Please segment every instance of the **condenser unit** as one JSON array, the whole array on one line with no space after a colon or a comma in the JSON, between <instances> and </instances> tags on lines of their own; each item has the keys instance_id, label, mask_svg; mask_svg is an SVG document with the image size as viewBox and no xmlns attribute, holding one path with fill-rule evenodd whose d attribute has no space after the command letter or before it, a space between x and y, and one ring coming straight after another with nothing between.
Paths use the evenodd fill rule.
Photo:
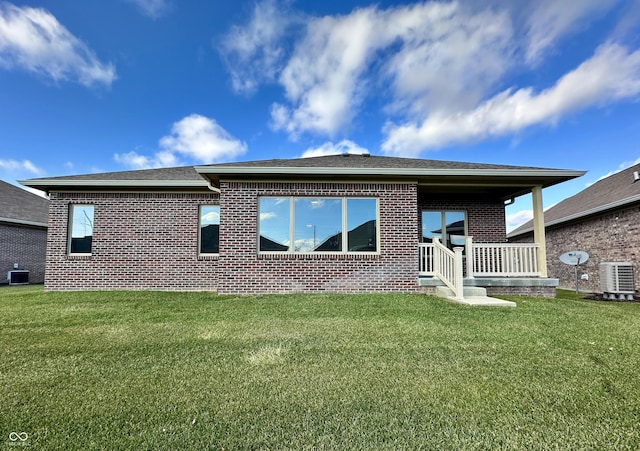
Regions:
<instances>
[{"instance_id":1,"label":"condenser unit","mask_svg":"<svg viewBox=\"0 0 640 451\"><path fill-rule=\"evenodd\" d=\"M24 285L29 283L29 270L12 270L7 272L7 277L9 285Z\"/></svg>"},{"instance_id":2,"label":"condenser unit","mask_svg":"<svg viewBox=\"0 0 640 451\"><path fill-rule=\"evenodd\" d=\"M626 262L605 262L600 264L600 273L601 289L605 299L634 300L633 295L635 291L634 271L633 264Z\"/></svg>"}]
</instances>

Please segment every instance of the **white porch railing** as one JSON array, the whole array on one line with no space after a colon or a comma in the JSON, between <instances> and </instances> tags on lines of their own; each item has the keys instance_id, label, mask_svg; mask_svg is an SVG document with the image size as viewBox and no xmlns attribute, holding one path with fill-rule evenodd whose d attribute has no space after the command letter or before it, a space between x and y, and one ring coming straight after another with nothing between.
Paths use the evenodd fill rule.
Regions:
<instances>
[{"instance_id":1,"label":"white porch railing","mask_svg":"<svg viewBox=\"0 0 640 451\"><path fill-rule=\"evenodd\" d=\"M432 244L422 243L419 244L420 258L420 268L419 270L421 275L432 275L438 278L453 291L455 298L461 300L463 299L463 277L462 254L462 247L457 247L452 251L440 243L438 238L434 238Z\"/></svg>"},{"instance_id":2,"label":"white porch railing","mask_svg":"<svg viewBox=\"0 0 640 451\"><path fill-rule=\"evenodd\" d=\"M473 267L472 272L473 276L480 277L494 276L497 277L538 277L540 274L538 270L537 259L537 244L531 243L506 243L500 244L478 243L472 243L471 248L472 261Z\"/></svg>"},{"instance_id":3,"label":"white porch railing","mask_svg":"<svg viewBox=\"0 0 640 451\"><path fill-rule=\"evenodd\" d=\"M474 243L469 236L466 241L466 272L468 278L477 277L540 277L537 261L537 243L501 243L497 244L491 243ZM456 265L448 261L443 261L444 257L440 254L446 254L451 258L455 253L438 243L439 247L445 249L448 253L441 250L436 251L435 238L433 243L419 243L420 258L419 265L419 275L434 276L448 278L451 271L449 265ZM462 254L459 259L462 263Z\"/></svg>"}]
</instances>

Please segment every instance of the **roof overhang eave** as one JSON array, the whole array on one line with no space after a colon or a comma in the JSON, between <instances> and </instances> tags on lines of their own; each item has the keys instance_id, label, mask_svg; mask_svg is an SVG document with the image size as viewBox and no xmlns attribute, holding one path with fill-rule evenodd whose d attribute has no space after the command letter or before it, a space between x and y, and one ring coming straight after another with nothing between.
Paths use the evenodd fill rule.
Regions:
<instances>
[{"instance_id":1,"label":"roof overhang eave","mask_svg":"<svg viewBox=\"0 0 640 451\"><path fill-rule=\"evenodd\" d=\"M222 177L251 179L260 178L275 179L279 177L302 179L306 177L315 178L366 179L373 180L380 179L411 180L423 186L431 185L436 186L502 186L523 187L512 196L515 197L530 192L530 188L537 185L548 187L584 175L585 171L545 169L455 169L394 168L298 167L254 167L232 166L219 167L213 166L196 166L194 170L216 184Z\"/></svg>"},{"instance_id":2,"label":"roof overhang eave","mask_svg":"<svg viewBox=\"0 0 640 451\"><path fill-rule=\"evenodd\" d=\"M211 166L195 166L195 170L200 174L223 175L302 175L351 175L374 176L424 177L435 176L458 177L472 176L479 177L511 177L564 178L570 179L584 175L584 171L545 169L436 169L410 168L363 168L337 167L275 167Z\"/></svg>"},{"instance_id":3,"label":"roof overhang eave","mask_svg":"<svg viewBox=\"0 0 640 451\"><path fill-rule=\"evenodd\" d=\"M36 227L47 228L49 224L45 223L36 221L23 220L11 218L8 218L0 217L0 223L5 223L17 225L20 225Z\"/></svg>"},{"instance_id":4,"label":"roof overhang eave","mask_svg":"<svg viewBox=\"0 0 640 451\"><path fill-rule=\"evenodd\" d=\"M22 185L41 190L50 191L69 189L77 190L83 188L88 188L96 190L127 189L140 189L161 188L170 190L189 189L208 189L218 191L217 188L213 188L207 180L106 180L78 180L42 179L31 179L27 180L19 181Z\"/></svg>"}]
</instances>

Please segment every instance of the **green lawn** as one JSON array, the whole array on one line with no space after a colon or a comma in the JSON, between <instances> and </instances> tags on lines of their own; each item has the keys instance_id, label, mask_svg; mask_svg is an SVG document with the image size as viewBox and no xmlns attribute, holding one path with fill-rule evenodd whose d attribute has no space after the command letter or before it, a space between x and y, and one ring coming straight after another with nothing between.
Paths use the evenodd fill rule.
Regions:
<instances>
[{"instance_id":1,"label":"green lawn","mask_svg":"<svg viewBox=\"0 0 640 451\"><path fill-rule=\"evenodd\" d=\"M20 443L11 432L27 432L29 449L516 449L640 449L640 304L588 301L568 292L560 292L557 300L509 297L519 303L517 308L468 308L421 295L303 295L244 297L218 296L207 293L114 292L45 293L38 287L1 287L0 292L0 445L13 450Z\"/></svg>"}]
</instances>

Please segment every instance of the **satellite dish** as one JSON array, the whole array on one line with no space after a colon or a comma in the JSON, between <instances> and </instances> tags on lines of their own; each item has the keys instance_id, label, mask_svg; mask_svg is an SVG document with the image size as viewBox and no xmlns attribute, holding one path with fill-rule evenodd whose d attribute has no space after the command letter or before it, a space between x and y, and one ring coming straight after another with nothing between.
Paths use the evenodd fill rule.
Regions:
<instances>
[{"instance_id":1,"label":"satellite dish","mask_svg":"<svg viewBox=\"0 0 640 451\"><path fill-rule=\"evenodd\" d=\"M571 251L563 254L559 257L560 261L568 265L577 266L586 262L589 258L588 252L580 251Z\"/></svg>"},{"instance_id":2,"label":"satellite dish","mask_svg":"<svg viewBox=\"0 0 640 451\"><path fill-rule=\"evenodd\" d=\"M583 251L571 251L563 254L559 257L560 261L565 264L574 266L575 277L576 283L576 293L580 292L579 291L578 266L583 263L584 263L589 259L589 255Z\"/></svg>"}]
</instances>

